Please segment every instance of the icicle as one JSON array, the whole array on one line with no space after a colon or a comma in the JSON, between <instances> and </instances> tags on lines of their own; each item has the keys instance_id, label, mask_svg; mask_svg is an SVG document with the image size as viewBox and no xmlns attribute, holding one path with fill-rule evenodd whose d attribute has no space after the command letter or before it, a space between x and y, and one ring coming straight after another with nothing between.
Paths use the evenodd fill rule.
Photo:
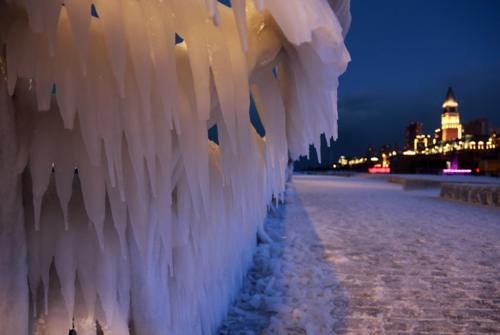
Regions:
<instances>
[{"instance_id":1,"label":"icicle","mask_svg":"<svg viewBox=\"0 0 500 335\"><path fill-rule=\"evenodd\" d=\"M64 300L67 313L67 320L71 320L74 314L75 289L76 269L77 268L75 250L76 239L75 230L71 230L69 231L62 229L61 224L56 233L56 242L54 263L61 287L61 292Z\"/></svg>"},{"instance_id":2,"label":"icicle","mask_svg":"<svg viewBox=\"0 0 500 335\"><path fill-rule=\"evenodd\" d=\"M56 52L56 39L58 23L58 20L62 6L61 1L59 0L45 0L45 27L49 43L49 48L51 56L54 56Z\"/></svg>"},{"instance_id":3,"label":"icicle","mask_svg":"<svg viewBox=\"0 0 500 335\"><path fill-rule=\"evenodd\" d=\"M129 150L124 150L123 154L125 190L127 195L127 205L132 231L133 233L140 252L144 254L144 251L147 245L148 239L149 214L147 209L149 200L148 194L146 191L147 186L146 182L144 169L141 170L141 175L139 176L134 173L131 158L128 154ZM124 149L128 149L126 145Z\"/></svg>"},{"instance_id":4,"label":"icicle","mask_svg":"<svg viewBox=\"0 0 500 335\"><path fill-rule=\"evenodd\" d=\"M246 0L232 0L232 6L237 25L241 43L242 50L247 53L248 49L248 33L246 15Z\"/></svg>"},{"instance_id":5,"label":"icicle","mask_svg":"<svg viewBox=\"0 0 500 335\"><path fill-rule=\"evenodd\" d=\"M189 0L189 6L185 3L173 1L172 5L174 12L178 13L180 17L186 18L193 15L196 19L190 22L186 21L176 20L176 24L179 24L179 29L186 41L182 44L178 45L178 49L182 45L186 46L188 51L187 54L189 59L191 71L193 79L196 102L197 113L200 120L209 120L210 94L210 82L209 59L207 48L207 43L205 33L207 25L203 17L203 8L193 0Z\"/></svg>"},{"instance_id":6,"label":"icicle","mask_svg":"<svg viewBox=\"0 0 500 335\"><path fill-rule=\"evenodd\" d=\"M46 34L37 34L35 44L35 49L38 56L35 63L35 74L34 76L35 80L38 109L41 111L46 111L50 109L52 94L52 90L54 82L52 60L49 49Z\"/></svg>"},{"instance_id":7,"label":"icicle","mask_svg":"<svg viewBox=\"0 0 500 335\"><path fill-rule=\"evenodd\" d=\"M81 183L81 187L85 208L88 216L95 228L101 250L104 250L104 242L103 229L105 214L105 197L106 193L105 188L104 172L102 166L95 166L91 163L80 132L80 127L75 127L74 148L78 171L78 176Z\"/></svg>"},{"instance_id":8,"label":"icicle","mask_svg":"<svg viewBox=\"0 0 500 335\"><path fill-rule=\"evenodd\" d=\"M44 309L44 314L48 316L49 310L49 289L51 282L50 270L53 259L56 252L56 245L54 242L54 232L58 229L57 224L62 226L62 216L60 210L59 212L53 177L51 182L49 179L49 189L44 197L43 208L41 208L40 219L40 231L35 232L36 236L38 250L35 249L33 253L36 253L38 259L40 272L43 285ZM36 207L35 209L35 216L36 214ZM35 195L33 192L33 198ZM56 224L54 228L54 223Z\"/></svg>"},{"instance_id":9,"label":"icicle","mask_svg":"<svg viewBox=\"0 0 500 335\"><path fill-rule=\"evenodd\" d=\"M133 168L133 172L137 181L142 183L144 175L144 158L145 154L144 149L147 145L146 139L143 136L144 131L141 120L141 113L139 93L137 92L136 85L133 75L132 65L129 63L127 68L126 81L126 85L125 89L126 93L126 97L123 101L124 109L121 114L122 123L125 137L127 141L127 155L130 155ZM150 132L147 136L154 136Z\"/></svg>"},{"instance_id":10,"label":"icicle","mask_svg":"<svg viewBox=\"0 0 500 335\"><path fill-rule=\"evenodd\" d=\"M127 55L127 46L125 36L123 20L123 14L122 7L118 4L116 0L96 0L95 3L98 13L103 25L110 59L109 59L116 81L121 96L124 97L125 92L124 89L125 74Z\"/></svg>"},{"instance_id":11,"label":"icicle","mask_svg":"<svg viewBox=\"0 0 500 335\"><path fill-rule=\"evenodd\" d=\"M232 83L231 78L234 78L230 54L228 50L222 34L218 34L210 28L207 34L209 46L208 45L210 63L213 77L223 120L226 125L229 132L229 142L232 146L233 149L236 153L236 127L235 100L234 84Z\"/></svg>"},{"instance_id":12,"label":"icicle","mask_svg":"<svg viewBox=\"0 0 500 335\"><path fill-rule=\"evenodd\" d=\"M150 47L150 43L145 23L150 18L146 18L144 11L140 2L133 0L124 0L123 8L124 14L125 31L129 49L129 55L134 69L133 73L137 82L137 88L140 94L140 99L143 112L147 117L150 113L150 105L152 74L152 68Z\"/></svg>"},{"instance_id":13,"label":"icicle","mask_svg":"<svg viewBox=\"0 0 500 335\"><path fill-rule=\"evenodd\" d=\"M151 42L151 49L152 59L155 71L154 75L156 87L152 90L153 100L155 99L157 94L161 99L161 105L155 105L152 111L153 113L161 111L166 116L159 122L167 122L172 129L172 114L174 113L176 94L175 52L175 33L173 25L173 15L165 2L148 1L144 3L144 9L147 16L151 18L148 22L148 29Z\"/></svg>"},{"instance_id":14,"label":"icicle","mask_svg":"<svg viewBox=\"0 0 500 335\"><path fill-rule=\"evenodd\" d=\"M39 234L34 232L33 222L28 222L30 221L28 217L26 217L25 220L28 224L27 235L27 244L29 247L28 259L27 257L29 271L28 276L29 282L28 280L31 297L31 302L33 306L33 317L38 317L38 303L37 299L38 293L38 288L41 283L42 277L41 261L39 253L37 252L40 248ZM25 210L32 215L32 208L28 205Z\"/></svg>"},{"instance_id":15,"label":"icicle","mask_svg":"<svg viewBox=\"0 0 500 335\"><path fill-rule=\"evenodd\" d=\"M80 65L76 48L74 44L74 39L70 29L70 24L67 10L63 7L60 12L59 21L57 28L57 42L55 54L55 63L59 64L54 68L57 92L57 100L65 128L72 128L74 123L76 113L77 85L81 80L81 76Z\"/></svg>"},{"instance_id":16,"label":"icicle","mask_svg":"<svg viewBox=\"0 0 500 335\"><path fill-rule=\"evenodd\" d=\"M188 96L181 95L178 99L178 105L180 113L180 121L183 132L179 142L181 155L186 173L191 196L195 207L206 209L207 186L207 182L206 178L200 179L200 169L206 171L208 163L207 157L208 143L206 133L206 125L196 119L196 115L193 110L192 97L192 93ZM177 48L178 75L179 87L186 92L192 92L192 81L188 70L189 64L185 56L185 50L182 46ZM201 214L195 212L195 216Z\"/></svg>"},{"instance_id":17,"label":"icicle","mask_svg":"<svg viewBox=\"0 0 500 335\"><path fill-rule=\"evenodd\" d=\"M210 17L214 25L218 25L220 21L219 22L220 19L217 6L217 0L205 0L207 9Z\"/></svg>"},{"instance_id":18,"label":"icicle","mask_svg":"<svg viewBox=\"0 0 500 335\"><path fill-rule=\"evenodd\" d=\"M76 229L76 235L80 241L85 241L85 243L80 243L76 249L77 269L78 280L82 289L83 297L86 307L87 317L94 321L95 308L97 295L95 275L96 269L96 263L99 257L98 252L99 249L95 231L88 224L89 219L85 213L83 200L79 180L75 178L75 184L72 201L71 200L69 211L72 224L72 229Z\"/></svg>"},{"instance_id":19,"label":"icicle","mask_svg":"<svg viewBox=\"0 0 500 335\"><path fill-rule=\"evenodd\" d=\"M91 136L94 140L92 143L94 147L99 147L94 149L96 155L100 155L100 138L104 143L104 156L108 162L107 166L107 170L112 186L116 186L115 160L114 157L120 150L121 142L122 126L118 111L113 106L119 105L120 101L117 87L108 60L109 51L105 43L102 23L101 19L92 19L90 29L91 39L89 47L89 54L87 83L95 93L91 98L92 103L87 106L93 110L88 114L95 114L94 125L91 119L86 126L92 129ZM101 157L93 156L94 165L99 165L101 161Z\"/></svg>"},{"instance_id":20,"label":"icicle","mask_svg":"<svg viewBox=\"0 0 500 335\"><path fill-rule=\"evenodd\" d=\"M117 300L117 289L116 285L118 273L117 269L120 263L120 249L118 239L113 229L109 209L106 215L104 231L106 250L101 252L97 260L96 275L96 287L106 319L107 320L101 320L107 324L113 324L115 311L118 307Z\"/></svg>"},{"instance_id":21,"label":"icicle","mask_svg":"<svg viewBox=\"0 0 500 335\"><path fill-rule=\"evenodd\" d=\"M43 10L45 5L44 1L28 0L24 0L27 2L26 5L27 12L29 17L29 21L30 27L33 32L39 33L44 30L44 14Z\"/></svg>"},{"instance_id":22,"label":"icicle","mask_svg":"<svg viewBox=\"0 0 500 335\"><path fill-rule=\"evenodd\" d=\"M223 29L232 65L232 83L234 87L234 108L235 112L238 141L235 141L239 144L238 149L246 153L250 136L249 129L249 115L248 111L250 107L249 90L247 63L247 59L245 53L237 47L241 42L241 38L248 39L246 35L236 34L234 24L230 14L225 11L221 7L222 19L222 29ZM246 28L246 20L245 25Z\"/></svg>"},{"instance_id":23,"label":"icicle","mask_svg":"<svg viewBox=\"0 0 500 335\"><path fill-rule=\"evenodd\" d=\"M89 30L91 17L90 13L92 1L90 0L66 0L64 4L71 22L72 31L76 41L78 41L77 46L79 51L82 74L86 77L87 67L87 62L89 38Z\"/></svg>"},{"instance_id":24,"label":"icicle","mask_svg":"<svg viewBox=\"0 0 500 335\"><path fill-rule=\"evenodd\" d=\"M127 257L126 250L126 238L127 216L127 210L126 203L121 200L119 192L117 187L112 187L108 177L106 179L106 188L110 206L111 210L113 224L118 235L120 243L122 255L125 259Z\"/></svg>"},{"instance_id":25,"label":"icicle","mask_svg":"<svg viewBox=\"0 0 500 335\"><path fill-rule=\"evenodd\" d=\"M60 203L63 215L65 229L68 230L69 226L69 221L68 208L70 199L72 194L73 184L73 179L75 172L76 163L74 158L73 149L74 142L73 141L73 132L67 130L63 128L62 121L58 121L59 126L57 140L58 145L54 155L54 167L56 183L56 188Z\"/></svg>"},{"instance_id":26,"label":"icicle","mask_svg":"<svg viewBox=\"0 0 500 335\"><path fill-rule=\"evenodd\" d=\"M47 115L41 115L36 118L30 151L30 163L29 163L33 184L34 221L36 230L39 230L40 226L40 219L43 196L48 187L50 179L52 167L54 160L55 139L52 135L54 132L54 117L55 113L48 112Z\"/></svg>"}]
</instances>

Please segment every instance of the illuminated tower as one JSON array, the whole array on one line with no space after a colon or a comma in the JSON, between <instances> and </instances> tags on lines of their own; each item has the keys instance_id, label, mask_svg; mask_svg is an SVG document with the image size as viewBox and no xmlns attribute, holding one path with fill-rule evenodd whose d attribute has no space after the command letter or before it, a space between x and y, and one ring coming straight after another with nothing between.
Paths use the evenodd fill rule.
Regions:
<instances>
[{"instance_id":1,"label":"illuminated tower","mask_svg":"<svg viewBox=\"0 0 500 335\"><path fill-rule=\"evenodd\" d=\"M458 103L454 96L453 91L449 86L446 98L442 105L443 110L441 118L442 142L450 141L462 138L462 126L460 123L460 117L458 111Z\"/></svg>"}]
</instances>

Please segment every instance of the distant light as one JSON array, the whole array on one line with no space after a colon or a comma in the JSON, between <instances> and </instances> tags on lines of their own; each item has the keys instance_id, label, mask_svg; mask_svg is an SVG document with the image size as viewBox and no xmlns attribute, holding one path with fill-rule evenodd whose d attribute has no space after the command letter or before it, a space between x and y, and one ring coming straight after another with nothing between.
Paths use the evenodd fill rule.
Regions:
<instances>
[{"instance_id":1,"label":"distant light","mask_svg":"<svg viewBox=\"0 0 500 335\"><path fill-rule=\"evenodd\" d=\"M476 174L477 173L480 173L481 171L479 167L475 169Z\"/></svg>"},{"instance_id":2,"label":"distant light","mask_svg":"<svg viewBox=\"0 0 500 335\"><path fill-rule=\"evenodd\" d=\"M338 167L336 166L338 165L334 164L332 166L334 169Z\"/></svg>"},{"instance_id":3,"label":"distant light","mask_svg":"<svg viewBox=\"0 0 500 335\"><path fill-rule=\"evenodd\" d=\"M388 167L371 167L373 168L369 168L368 171L371 174L387 174L391 172L390 168Z\"/></svg>"},{"instance_id":4,"label":"distant light","mask_svg":"<svg viewBox=\"0 0 500 335\"><path fill-rule=\"evenodd\" d=\"M369 159L373 162L378 162L379 161L378 157L372 157Z\"/></svg>"},{"instance_id":5,"label":"distant light","mask_svg":"<svg viewBox=\"0 0 500 335\"><path fill-rule=\"evenodd\" d=\"M403 154L403 155L408 156L412 156L416 155L416 152L411 150L406 150L408 151L404 151Z\"/></svg>"},{"instance_id":6,"label":"distant light","mask_svg":"<svg viewBox=\"0 0 500 335\"><path fill-rule=\"evenodd\" d=\"M443 174L469 174L473 171L470 169L443 169Z\"/></svg>"}]
</instances>

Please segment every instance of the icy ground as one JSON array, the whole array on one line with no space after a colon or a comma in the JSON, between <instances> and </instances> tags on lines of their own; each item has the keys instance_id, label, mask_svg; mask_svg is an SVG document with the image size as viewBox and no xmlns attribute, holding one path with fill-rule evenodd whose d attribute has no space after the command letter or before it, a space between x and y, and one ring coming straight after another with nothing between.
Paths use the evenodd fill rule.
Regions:
<instances>
[{"instance_id":1,"label":"icy ground","mask_svg":"<svg viewBox=\"0 0 500 335\"><path fill-rule=\"evenodd\" d=\"M272 245L261 244L255 257L255 264L225 323L220 330L220 334L484 334L500 333L500 210L444 201L437 197L437 191L403 191L400 186L374 179L321 176L296 176L288 190L286 206L275 211L269 219L267 228L276 243Z\"/></svg>"}]
</instances>

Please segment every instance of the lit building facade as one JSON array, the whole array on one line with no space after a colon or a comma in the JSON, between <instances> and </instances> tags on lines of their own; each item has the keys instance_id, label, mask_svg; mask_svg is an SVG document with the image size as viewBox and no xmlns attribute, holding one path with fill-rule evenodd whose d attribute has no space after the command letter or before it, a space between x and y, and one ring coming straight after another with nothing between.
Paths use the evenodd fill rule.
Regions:
<instances>
[{"instance_id":1,"label":"lit building facade","mask_svg":"<svg viewBox=\"0 0 500 335\"><path fill-rule=\"evenodd\" d=\"M441 117L441 134L443 142L452 141L462 138L462 126L460 122L460 117L458 111L458 103L454 95L451 87L449 87L446 98L442 105L443 111Z\"/></svg>"},{"instance_id":2,"label":"lit building facade","mask_svg":"<svg viewBox=\"0 0 500 335\"><path fill-rule=\"evenodd\" d=\"M431 136L429 135L420 134L415 137L414 142L413 151L420 154L421 153L425 153L431 144Z\"/></svg>"}]
</instances>

